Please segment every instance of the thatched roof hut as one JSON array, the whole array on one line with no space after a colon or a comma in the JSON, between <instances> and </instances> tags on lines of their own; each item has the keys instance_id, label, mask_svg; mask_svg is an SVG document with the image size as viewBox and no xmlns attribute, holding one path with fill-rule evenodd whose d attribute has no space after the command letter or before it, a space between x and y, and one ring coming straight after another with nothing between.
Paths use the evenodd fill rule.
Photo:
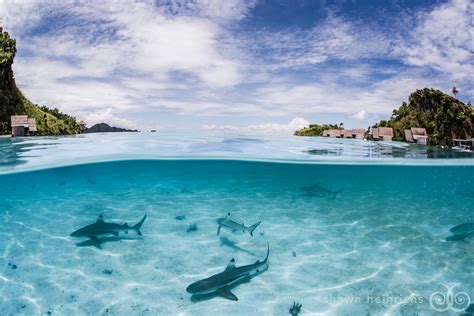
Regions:
<instances>
[{"instance_id":1,"label":"thatched roof hut","mask_svg":"<svg viewBox=\"0 0 474 316\"><path fill-rule=\"evenodd\" d=\"M428 136L427 132L425 128L413 127L409 130L405 130L404 132L405 134L405 138L407 142L413 142L419 144L426 145L428 140Z\"/></svg>"},{"instance_id":2,"label":"thatched roof hut","mask_svg":"<svg viewBox=\"0 0 474 316\"><path fill-rule=\"evenodd\" d=\"M372 132L372 136L374 140L376 140L391 141L393 138L393 129L389 127L380 127L376 128L373 128Z\"/></svg>"},{"instance_id":3,"label":"thatched roof hut","mask_svg":"<svg viewBox=\"0 0 474 316\"><path fill-rule=\"evenodd\" d=\"M341 134L342 130L336 129L328 129L323 131L323 136L328 137L341 137Z\"/></svg>"},{"instance_id":4,"label":"thatched roof hut","mask_svg":"<svg viewBox=\"0 0 474 316\"><path fill-rule=\"evenodd\" d=\"M27 115L15 115L11 117L12 136L26 136L33 135L37 130L36 119L34 118L30 118L29 119Z\"/></svg>"}]
</instances>

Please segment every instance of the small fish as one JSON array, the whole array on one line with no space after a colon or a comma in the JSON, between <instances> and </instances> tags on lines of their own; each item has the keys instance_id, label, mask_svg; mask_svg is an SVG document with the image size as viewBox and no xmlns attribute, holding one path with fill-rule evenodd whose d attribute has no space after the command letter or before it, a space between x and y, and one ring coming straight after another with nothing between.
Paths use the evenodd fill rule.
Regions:
<instances>
[{"instance_id":1,"label":"small fish","mask_svg":"<svg viewBox=\"0 0 474 316\"><path fill-rule=\"evenodd\" d=\"M236 267L235 262L235 258L231 259L224 271L202 280L193 283L186 288L187 293L200 295L212 293L216 293L223 297L237 302L238 298L230 290L230 288L250 279L262 273L268 269L269 263L269 246L268 244L266 258L262 261L256 261L255 263L239 267Z\"/></svg>"},{"instance_id":2,"label":"small fish","mask_svg":"<svg viewBox=\"0 0 474 316\"><path fill-rule=\"evenodd\" d=\"M175 216L176 221L177 220L181 220L179 221L184 220L186 219L186 216L184 215L179 215Z\"/></svg>"},{"instance_id":3,"label":"small fish","mask_svg":"<svg viewBox=\"0 0 474 316\"><path fill-rule=\"evenodd\" d=\"M230 218L230 213L228 213L226 217L217 219L218 225L217 235L219 235L220 231L222 227L232 230L232 232L240 231L244 232L248 231L249 232L251 236L253 236L253 232L261 223L261 221L258 222L250 226L245 226L243 223L241 224L234 221Z\"/></svg>"},{"instance_id":4,"label":"small fish","mask_svg":"<svg viewBox=\"0 0 474 316\"><path fill-rule=\"evenodd\" d=\"M198 228L196 223L192 224L190 224L187 229L186 232L198 231L197 230Z\"/></svg>"},{"instance_id":5,"label":"small fish","mask_svg":"<svg viewBox=\"0 0 474 316\"><path fill-rule=\"evenodd\" d=\"M331 199L333 200L336 199L337 195L341 193L342 191L343 190L333 191L329 190L320 186L316 184L317 185L307 186L301 187L300 189L304 192L303 196L312 197L322 198Z\"/></svg>"},{"instance_id":6,"label":"small fish","mask_svg":"<svg viewBox=\"0 0 474 316\"><path fill-rule=\"evenodd\" d=\"M294 302L292 306L289 310L289 313L293 316L298 316L301 311L302 306L303 305L296 302Z\"/></svg>"},{"instance_id":7,"label":"small fish","mask_svg":"<svg viewBox=\"0 0 474 316\"><path fill-rule=\"evenodd\" d=\"M100 236L111 235L118 236L119 232L124 232L128 234L128 230L133 230L137 232L138 235L142 235L140 229L144 222L147 216L145 215L136 225L130 226L126 223L122 224L110 223L105 222L102 215L100 215L95 223L86 226L71 233L70 236L75 237L87 237L91 239L98 248L101 248L101 244L98 238Z\"/></svg>"}]
</instances>

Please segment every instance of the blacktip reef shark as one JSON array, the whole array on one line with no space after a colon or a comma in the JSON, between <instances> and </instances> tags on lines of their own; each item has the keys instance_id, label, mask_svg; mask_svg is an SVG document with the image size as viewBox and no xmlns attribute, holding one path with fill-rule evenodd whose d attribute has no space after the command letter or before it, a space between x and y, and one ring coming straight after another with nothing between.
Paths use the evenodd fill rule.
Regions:
<instances>
[{"instance_id":1,"label":"blacktip reef shark","mask_svg":"<svg viewBox=\"0 0 474 316\"><path fill-rule=\"evenodd\" d=\"M261 221L258 222L250 226L246 226L242 223L238 223L234 221L230 218L230 213L228 213L226 217L217 219L218 225L217 235L219 235L220 231L222 227L232 230L232 232L240 231L244 232L248 231L249 232L251 236L253 236L253 232L261 223Z\"/></svg>"},{"instance_id":2,"label":"blacktip reef shark","mask_svg":"<svg viewBox=\"0 0 474 316\"><path fill-rule=\"evenodd\" d=\"M451 228L450 231L451 233L456 234L460 234L474 232L474 222L466 222L468 223L461 224Z\"/></svg>"},{"instance_id":3,"label":"blacktip reef shark","mask_svg":"<svg viewBox=\"0 0 474 316\"><path fill-rule=\"evenodd\" d=\"M300 188L304 193L302 196L323 198L330 199L334 200L337 196L339 194L343 191L342 190L334 191L332 191L321 186L317 184L310 186L304 186Z\"/></svg>"},{"instance_id":4,"label":"blacktip reef shark","mask_svg":"<svg viewBox=\"0 0 474 316\"><path fill-rule=\"evenodd\" d=\"M446 238L446 241L466 241L466 240L474 237L474 222L466 222L468 223L461 224L451 228L450 231L453 235Z\"/></svg>"},{"instance_id":5,"label":"blacktip reef shark","mask_svg":"<svg viewBox=\"0 0 474 316\"><path fill-rule=\"evenodd\" d=\"M146 219L147 215L145 214L143 218L136 224L130 227L127 223L121 224L113 223L109 223L105 222L102 215L100 215L95 223L86 226L71 233L70 236L75 237L87 237L91 239L97 247L101 248L100 240L97 238L100 236L111 235L118 236L119 232L124 232L128 234L128 230L134 230L138 235L142 235L140 229Z\"/></svg>"},{"instance_id":6,"label":"blacktip reef shark","mask_svg":"<svg viewBox=\"0 0 474 316\"><path fill-rule=\"evenodd\" d=\"M221 296L230 300L238 301L238 298L229 289L236 286L241 283L250 281L250 279L262 273L268 269L269 263L269 245L267 245L267 251L266 258L262 261L257 260L255 263L238 267L236 267L234 258L231 259L224 271L202 280L193 283L186 288L186 291L194 295L201 295L213 293L216 293Z\"/></svg>"}]
</instances>

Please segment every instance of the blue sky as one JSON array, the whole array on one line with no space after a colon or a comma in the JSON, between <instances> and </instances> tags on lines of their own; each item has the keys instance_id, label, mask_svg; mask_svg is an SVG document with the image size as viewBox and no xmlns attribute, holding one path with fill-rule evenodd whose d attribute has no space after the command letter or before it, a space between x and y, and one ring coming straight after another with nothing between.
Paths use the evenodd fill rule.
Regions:
<instances>
[{"instance_id":1,"label":"blue sky","mask_svg":"<svg viewBox=\"0 0 474 316\"><path fill-rule=\"evenodd\" d=\"M114 1L2 0L0 10L5 30L17 39L18 52L14 67L17 84L32 102L58 108L92 124L103 121L115 125L142 129L181 130L228 130L238 132L290 132L311 123L344 123L348 127L366 127L389 116L416 88L433 87L449 92L454 85L460 90L458 97L466 102L474 99L474 70L471 17L472 5L469 0L379 0L375 1L361 0L145 0Z\"/></svg>"}]
</instances>

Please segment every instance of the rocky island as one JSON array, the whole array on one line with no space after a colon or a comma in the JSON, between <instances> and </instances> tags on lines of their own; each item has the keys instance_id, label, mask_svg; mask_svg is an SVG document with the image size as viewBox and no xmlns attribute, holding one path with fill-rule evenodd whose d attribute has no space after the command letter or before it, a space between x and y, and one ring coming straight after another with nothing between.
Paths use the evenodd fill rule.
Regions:
<instances>
[{"instance_id":1,"label":"rocky island","mask_svg":"<svg viewBox=\"0 0 474 316\"><path fill-rule=\"evenodd\" d=\"M404 141L404 130L417 126L425 128L429 136L429 141L430 145L441 146L452 146L455 138L468 139L474 136L474 108L468 104L465 104L459 100L439 90L428 88L424 88L411 93L407 102L403 102L399 108L394 110L389 120L382 120L371 128L382 127L391 127L393 130L393 140L400 141Z\"/></svg>"},{"instance_id":2,"label":"rocky island","mask_svg":"<svg viewBox=\"0 0 474 316\"><path fill-rule=\"evenodd\" d=\"M138 130L132 130L123 128L113 127L105 123L98 123L89 128L84 129L84 133L98 133L117 132L138 132Z\"/></svg>"},{"instance_id":3,"label":"rocky island","mask_svg":"<svg viewBox=\"0 0 474 316\"><path fill-rule=\"evenodd\" d=\"M11 115L26 115L31 118L35 118L37 126L37 135L52 135L75 134L81 132L81 127L75 118L59 111L57 108L51 109L45 106L41 106L34 104L23 95L16 85L12 66L16 52L16 41L10 37L7 32L3 32L3 28L0 27L0 134L10 134L11 130L10 119Z\"/></svg>"}]
</instances>

